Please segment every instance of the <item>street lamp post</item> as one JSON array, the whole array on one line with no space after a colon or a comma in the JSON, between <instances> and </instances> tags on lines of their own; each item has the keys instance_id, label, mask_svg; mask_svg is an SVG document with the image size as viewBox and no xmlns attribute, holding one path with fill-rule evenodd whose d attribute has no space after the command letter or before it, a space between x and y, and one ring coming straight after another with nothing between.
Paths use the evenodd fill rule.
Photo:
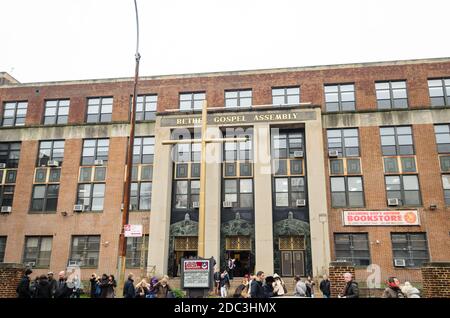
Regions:
<instances>
[{"instance_id":1,"label":"street lamp post","mask_svg":"<svg viewBox=\"0 0 450 318\"><path fill-rule=\"evenodd\" d=\"M121 232L119 242L119 281L118 290L122 292L125 279L126 249L126 240L124 231L125 227L129 220L130 193L131 187L131 179L133 160L133 153L135 129L135 117L136 108L137 90L139 71L140 54L139 53L139 27L137 1L134 0L136 23L136 41L135 64L135 70L132 105L130 123L130 132L127 150L127 156L126 173L124 189L124 199L122 217Z\"/></svg>"}]
</instances>

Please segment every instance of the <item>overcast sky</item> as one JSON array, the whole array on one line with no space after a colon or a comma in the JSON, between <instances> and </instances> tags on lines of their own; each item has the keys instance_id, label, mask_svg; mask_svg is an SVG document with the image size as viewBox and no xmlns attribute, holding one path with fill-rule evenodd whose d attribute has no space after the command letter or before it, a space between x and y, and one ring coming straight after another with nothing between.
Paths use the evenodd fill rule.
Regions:
<instances>
[{"instance_id":1,"label":"overcast sky","mask_svg":"<svg viewBox=\"0 0 450 318\"><path fill-rule=\"evenodd\" d=\"M450 0L407 1L401 0L314 0L304 1L296 0L138 0L140 28L141 75L156 75L334 64L422 58L445 57L450 56L449 22ZM22 82L30 82L118 77L132 77L134 73L135 23L133 0L0 0L0 71L6 71Z\"/></svg>"}]
</instances>

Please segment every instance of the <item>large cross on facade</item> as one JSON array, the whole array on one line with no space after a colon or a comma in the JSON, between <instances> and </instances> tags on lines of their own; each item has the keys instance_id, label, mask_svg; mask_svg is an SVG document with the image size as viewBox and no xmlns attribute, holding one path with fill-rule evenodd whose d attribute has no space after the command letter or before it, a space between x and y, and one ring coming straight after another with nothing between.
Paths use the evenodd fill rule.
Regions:
<instances>
[{"instance_id":1,"label":"large cross on facade","mask_svg":"<svg viewBox=\"0 0 450 318\"><path fill-rule=\"evenodd\" d=\"M200 179L199 211L198 234L198 257L205 257L205 206L206 174L206 143L221 143L229 141L247 141L247 137L229 138L206 138L207 124L207 102L205 99L202 105L201 124L201 138L199 139L166 140L162 141L162 145L169 145L193 143L201 143Z\"/></svg>"}]
</instances>

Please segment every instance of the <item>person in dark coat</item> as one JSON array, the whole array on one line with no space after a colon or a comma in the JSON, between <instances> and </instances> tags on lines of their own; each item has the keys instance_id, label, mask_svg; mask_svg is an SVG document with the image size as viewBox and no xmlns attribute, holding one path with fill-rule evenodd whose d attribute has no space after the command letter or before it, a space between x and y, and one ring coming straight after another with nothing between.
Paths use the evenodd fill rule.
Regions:
<instances>
[{"instance_id":1,"label":"person in dark coat","mask_svg":"<svg viewBox=\"0 0 450 318\"><path fill-rule=\"evenodd\" d=\"M263 284L264 276L264 272L260 271L258 271L256 277L252 282L250 287L251 289L250 294L251 298L266 298L266 296L264 292Z\"/></svg>"},{"instance_id":2,"label":"person in dark coat","mask_svg":"<svg viewBox=\"0 0 450 318\"><path fill-rule=\"evenodd\" d=\"M51 286L46 275L41 275L39 278L39 282L36 287L36 292L35 290L34 298L52 298L52 293Z\"/></svg>"},{"instance_id":3,"label":"person in dark coat","mask_svg":"<svg viewBox=\"0 0 450 318\"><path fill-rule=\"evenodd\" d=\"M99 281L99 286L101 290L101 292L99 298L107 298L108 291L109 285L109 280L107 275L105 274L104 273Z\"/></svg>"},{"instance_id":4,"label":"person in dark coat","mask_svg":"<svg viewBox=\"0 0 450 318\"><path fill-rule=\"evenodd\" d=\"M50 286L52 297L53 298L55 294L57 286L57 282L54 278L54 273L52 272L48 272L47 277L48 278L48 282Z\"/></svg>"},{"instance_id":5,"label":"person in dark coat","mask_svg":"<svg viewBox=\"0 0 450 318\"><path fill-rule=\"evenodd\" d=\"M323 279L320 284L320 289L323 295L323 298L330 298L331 294L331 284L329 280L327 274L323 275Z\"/></svg>"},{"instance_id":6,"label":"person in dark coat","mask_svg":"<svg viewBox=\"0 0 450 318\"><path fill-rule=\"evenodd\" d=\"M123 292L123 297L126 298L135 298L136 294L135 295L134 279L133 281L134 276L131 272L128 276L128 278L124 285Z\"/></svg>"},{"instance_id":7,"label":"person in dark coat","mask_svg":"<svg viewBox=\"0 0 450 318\"><path fill-rule=\"evenodd\" d=\"M57 284L57 286L55 292L55 298L69 298L71 293L66 281L65 272L63 271L62 270L59 274L59 278Z\"/></svg>"},{"instance_id":8,"label":"person in dark coat","mask_svg":"<svg viewBox=\"0 0 450 318\"><path fill-rule=\"evenodd\" d=\"M97 293L96 295L98 279L96 273L94 273L91 275L90 282L90 298L97 298Z\"/></svg>"},{"instance_id":9,"label":"person in dark coat","mask_svg":"<svg viewBox=\"0 0 450 318\"><path fill-rule=\"evenodd\" d=\"M341 295L338 296L341 298L359 298L359 292L358 285L357 283L353 281L351 273L345 273L344 275L344 279L346 282L346 284Z\"/></svg>"},{"instance_id":10,"label":"person in dark coat","mask_svg":"<svg viewBox=\"0 0 450 318\"><path fill-rule=\"evenodd\" d=\"M384 291L382 298L405 298L405 296L401 290L400 288L400 284L399 280L395 277L389 277L387 284L388 286Z\"/></svg>"},{"instance_id":11,"label":"person in dark coat","mask_svg":"<svg viewBox=\"0 0 450 318\"><path fill-rule=\"evenodd\" d=\"M18 298L31 298L30 284L30 280L29 276L32 272L32 270L30 269L26 269L23 277L20 281L18 286L16 290L17 294L18 294Z\"/></svg>"},{"instance_id":12,"label":"person in dark coat","mask_svg":"<svg viewBox=\"0 0 450 318\"><path fill-rule=\"evenodd\" d=\"M269 298L274 297L274 291L273 284L275 281L276 280L272 277L274 276L267 276L265 280L265 284L263 285L264 295L265 293L265 298Z\"/></svg>"}]
</instances>

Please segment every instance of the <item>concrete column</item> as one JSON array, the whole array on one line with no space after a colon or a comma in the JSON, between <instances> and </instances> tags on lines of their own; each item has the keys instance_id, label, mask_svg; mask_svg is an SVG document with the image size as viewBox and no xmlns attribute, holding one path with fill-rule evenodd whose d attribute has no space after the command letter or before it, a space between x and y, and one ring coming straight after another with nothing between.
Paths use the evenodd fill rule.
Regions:
<instances>
[{"instance_id":1,"label":"concrete column","mask_svg":"<svg viewBox=\"0 0 450 318\"><path fill-rule=\"evenodd\" d=\"M326 273L330 260L330 247L329 242L327 202L326 181L324 160L324 150L321 117L320 109L316 107L316 120L305 121L306 149L307 171L308 193L310 224L312 259L312 270L315 277Z\"/></svg>"},{"instance_id":2,"label":"concrete column","mask_svg":"<svg viewBox=\"0 0 450 318\"><path fill-rule=\"evenodd\" d=\"M221 155L222 143L208 143L206 147L206 197L205 228L205 257L208 258L212 256L216 259L217 265L220 269L220 235L221 189ZM221 138L222 136L219 127L209 127L206 134L208 138Z\"/></svg>"},{"instance_id":3,"label":"concrete column","mask_svg":"<svg viewBox=\"0 0 450 318\"><path fill-rule=\"evenodd\" d=\"M153 176L152 197L150 219L149 244L148 266L151 273L154 269L154 273L160 275L167 274L169 241L170 221L171 194L172 184L172 170L173 164L171 156L171 145L162 145L162 141L170 139L170 128L159 127L160 118L157 118L155 133L155 148Z\"/></svg>"},{"instance_id":4,"label":"concrete column","mask_svg":"<svg viewBox=\"0 0 450 318\"><path fill-rule=\"evenodd\" d=\"M267 123L259 123L254 125L254 139L253 143L254 151L254 184L255 210L255 245L256 249L255 254L256 258L255 267L255 271L261 270L270 274L274 272L273 234L272 201L271 179L270 146L270 125Z\"/></svg>"}]
</instances>

